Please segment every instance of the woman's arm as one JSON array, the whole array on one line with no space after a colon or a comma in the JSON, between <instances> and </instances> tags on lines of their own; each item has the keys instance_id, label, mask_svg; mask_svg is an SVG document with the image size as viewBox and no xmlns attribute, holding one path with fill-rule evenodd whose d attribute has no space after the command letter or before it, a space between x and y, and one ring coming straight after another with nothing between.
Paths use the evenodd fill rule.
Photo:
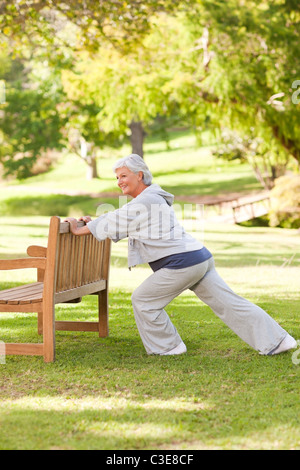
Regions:
<instances>
[{"instance_id":1,"label":"woman's arm","mask_svg":"<svg viewBox=\"0 0 300 470\"><path fill-rule=\"evenodd\" d=\"M82 227L78 228L77 225L77 220L74 218L69 217L65 219L64 222L68 222L70 225L70 231L75 235L85 235L91 233L87 225L85 225Z\"/></svg>"}]
</instances>

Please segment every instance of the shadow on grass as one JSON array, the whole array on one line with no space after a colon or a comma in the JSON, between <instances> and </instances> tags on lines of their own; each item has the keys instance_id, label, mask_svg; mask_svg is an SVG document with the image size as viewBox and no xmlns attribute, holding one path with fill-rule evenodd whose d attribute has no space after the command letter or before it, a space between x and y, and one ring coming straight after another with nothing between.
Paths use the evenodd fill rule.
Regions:
<instances>
[{"instance_id":1,"label":"shadow on grass","mask_svg":"<svg viewBox=\"0 0 300 470\"><path fill-rule=\"evenodd\" d=\"M195 183L188 183L184 185L180 184L176 184L172 185L167 183L163 185L163 189L175 195L186 196L193 196L216 195L240 192L245 193L261 189L261 187L254 178L248 176L242 177L227 181L212 181L205 176L199 174L199 182ZM187 179L188 181L188 174Z\"/></svg>"},{"instance_id":2,"label":"shadow on grass","mask_svg":"<svg viewBox=\"0 0 300 470\"><path fill-rule=\"evenodd\" d=\"M87 396L87 403L72 398L65 404L58 401L55 408L47 410L48 398L40 399L38 406L30 397L24 410L21 403L15 403L11 412L7 411L3 414L2 427L6 431L1 440L3 448L10 448L8 437L12 429L19 429L11 444L13 449L98 449L107 450L176 449L235 448L246 449L292 448L297 442L298 435L296 418L291 415L291 411L296 408L295 399L289 409L283 408L281 414L276 410L284 405L279 395L272 395L273 415L270 403L265 399L266 391L256 386L254 391L247 393L238 387L232 398L225 384L222 391L212 394L210 398L196 398L193 404L188 402L186 398L160 400L159 404L148 399L146 405L130 399L124 407L124 399L117 398L97 400ZM285 445L284 436L278 435L281 429L292 433L289 442ZM263 411L258 404L264 407ZM121 392L117 389L116 394Z\"/></svg>"}]
</instances>

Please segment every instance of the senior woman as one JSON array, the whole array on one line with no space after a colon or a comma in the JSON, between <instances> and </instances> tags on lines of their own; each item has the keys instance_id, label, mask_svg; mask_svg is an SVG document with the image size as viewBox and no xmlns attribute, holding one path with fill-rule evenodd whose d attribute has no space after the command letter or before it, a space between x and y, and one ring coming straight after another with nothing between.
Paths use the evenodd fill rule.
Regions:
<instances>
[{"instance_id":1,"label":"senior woman","mask_svg":"<svg viewBox=\"0 0 300 470\"><path fill-rule=\"evenodd\" d=\"M124 196L132 196L132 200L119 209L104 214L92 221L89 216L79 218L88 224L78 229L76 219L67 218L72 232L76 235L91 233L100 241L109 238L115 242L128 237L128 267L148 262L154 272L132 293L132 302L136 323L147 354L166 355L175 355L185 353L186 347L164 308L177 296L187 289L192 290L200 300L207 304L222 321L244 341L262 355L274 355L296 347L297 343L284 329L261 308L234 293L216 272L213 256L201 243L185 231L176 218L172 205L174 197L156 184L152 184L152 174L142 158L134 153L116 162L114 168L118 184Z\"/></svg>"}]
</instances>

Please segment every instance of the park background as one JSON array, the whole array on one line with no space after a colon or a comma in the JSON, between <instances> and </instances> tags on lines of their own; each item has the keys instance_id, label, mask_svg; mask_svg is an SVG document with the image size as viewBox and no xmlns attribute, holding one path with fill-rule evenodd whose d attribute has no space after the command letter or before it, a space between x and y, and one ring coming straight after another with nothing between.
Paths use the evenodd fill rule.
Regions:
<instances>
[{"instance_id":1,"label":"park background","mask_svg":"<svg viewBox=\"0 0 300 470\"><path fill-rule=\"evenodd\" d=\"M300 234L300 130L299 4L295 1L130 1L20 1L0 3L0 213L1 217L0 258L24 257L29 244L46 244L50 215L69 216L96 215L99 204L119 205L119 194L112 168L115 161L133 151L143 156L154 176L154 181L175 195L176 204L204 204L204 222L196 226L191 219L182 221L214 254L218 271L236 292L261 306L298 340L299 334ZM92 333L56 332L56 363L46 364L38 357L7 357L0 365L0 449L300 449L298 351L274 357L259 357L188 291L174 300L167 310L188 347L188 354L176 357L146 357L134 321L130 297L133 290L151 271L146 265L127 270L127 240L113 245L110 281L110 336L101 340ZM38 341L35 314L1 314L0 341ZM250 198L261 194L269 196L268 213L234 225L231 206L208 206L206 201ZM57 318L92 320L98 315L95 299L86 297L81 304L56 307ZM1 272L0 289L4 289L35 280L33 271Z\"/></svg>"}]
</instances>

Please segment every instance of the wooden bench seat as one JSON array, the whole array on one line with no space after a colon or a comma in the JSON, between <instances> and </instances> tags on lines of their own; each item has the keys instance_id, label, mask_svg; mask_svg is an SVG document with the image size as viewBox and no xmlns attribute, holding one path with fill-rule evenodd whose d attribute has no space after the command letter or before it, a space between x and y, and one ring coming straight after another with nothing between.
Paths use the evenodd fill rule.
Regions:
<instances>
[{"instance_id":1,"label":"wooden bench seat","mask_svg":"<svg viewBox=\"0 0 300 470\"><path fill-rule=\"evenodd\" d=\"M41 302L43 295L43 282L36 282L38 283L29 284L18 287L13 288L6 290L0 291L0 304L16 305L20 304L21 305Z\"/></svg>"},{"instance_id":2,"label":"wooden bench seat","mask_svg":"<svg viewBox=\"0 0 300 470\"><path fill-rule=\"evenodd\" d=\"M74 236L70 231L69 223L61 222L59 217L54 216L50 221L48 243L48 247L30 246L27 250L28 258L12 260L0 260L0 270L6 270L30 268L37 268L37 282L0 291L0 312L18 312L23 313L36 312L38 316L38 333L43 335L43 343L28 344L22 343L13 343L5 344L5 354L43 355L45 362L52 362L55 358L55 330L88 331L98 332L100 337L106 337L108 333L108 290L110 255L111 243L109 239L99 243L91 234L80 236ZM55 321L55 305L61 303L78 303L85 295L98 295L98 321L93 322L75 321ZM79 222L77 226L83 226L84 222Z\"/></svg>"}]
</instances>

